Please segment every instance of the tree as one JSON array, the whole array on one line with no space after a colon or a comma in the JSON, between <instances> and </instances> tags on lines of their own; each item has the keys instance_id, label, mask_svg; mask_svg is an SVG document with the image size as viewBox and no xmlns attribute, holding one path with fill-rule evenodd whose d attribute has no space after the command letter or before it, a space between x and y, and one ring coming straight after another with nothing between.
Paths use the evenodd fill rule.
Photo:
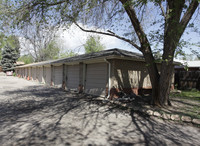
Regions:
<instances>
[{"instance_id":1,"label":"tree","mask_svg":"<svg viewBox=\"0 0 200 146\"><path fill-rule=\"evenodd\" d=\"M2 58L2 51L0 49L0 61Z\"/></svg>"},{"instance_id":2,"label":"tree","mask_svg":"<svg viewBox=\"0 0 200 146\"><path fill-rule=\"evenodd\" d=\"M42 24L40 25L38 21L34 19L35 21L29 25L23 27L21 31L22 38L20 42L26 55L31 55L33 59L34 57L34 62L44 61L53 59L57 59L59 54L60 50L56 42L56 30L57 30L54 26L42 25Z\"/></svg>"},{"instance_id":3,"label":"tree","mask_svg":"<svg viewBox=\"0 0 200 146\"><path fill-rule=\"evenodd\" d=\"M0 51L2 51L2 50L5 46L9 46L14 49L15 49L18 54L20 54L20 44L17 36L13 35L6 36L5 34L1 33L0 36Z\"/></svg>"},{"instance_id":4,"label":"tree","mask_svg":"<svg viewBox=\"0 0 200 146\"><path fill-rule=\"evenodd\" d=\"M2 60L2 50L4 46L5 42L4 39L5 35L2 33L0 33L0 60ZM1 64L1 63L0 62L0 64Z\"/></svg>"},{"instance_id":5,"label":"tree","mask_svg":"<svg viewBox=\"0 0 200 146\"><path fill-rule=\"evenodd\" d=\"M52 41L48 43L46 47L47 48L43 48L39 50L39 55L40 61L44 61L49 60L57 59L59 58L60 48L57 46L55 41Z\"/></svg>"},{"instance_id":6,"label":"tree","mask_svg":"<svg viewBox=\"0 0 200 146\"><path fill-rule=\"evenodd\" d=\"M96 52L103 50L105 47L102 43L101 45L100 38L99 36L94 36L90 35L86 41L85 45L84 43L85 53L89 53Z\"/></svg>"},{"instance_id":7,"label":"tree","mask_svg":"<svg viewBox=\"0 0 200 146\"><path fill-rule=\"evenodd\" d=\"M0 36L0 46L2 50L1 52L0 50L1 54L1 59L0 57L2 68L4 71L15 66L13 65L15 64L17 59L19 58L20 54L20 44L18 39L19 38L14 35L7 36L2 33Z\"/></svg>"},{"instance_id":8,"label":"tree","mask_svg":"<svg viewBox=\"0 0 200 146\"><path fill-rule=\"evenodd\" d=\"M8 21L19 28L31 22L33 18L41 18L42 22L51 23L51 25L60 23L64 24L67 22L76 24L80 29L86 32L95 33L112 36L127 42L140 51L141 51L147 64L147 68L149 73L152 86L152 102L159 106L170 104L169 99L169 95L173 70L173 60L175 52L180 42L181 38L194 14L197 13L197 9L199 5L199 0L154 0L150 1L144 0L95 0L80 0L71 1L59 0L55 1L51 0L35 0L19 1L6 0L6 3L3 4L1 10L10 14L8 15L2 15L2 20L4 17L4 25ZM157 66L156 61L153 55L154 40L155 41L162 45L162 56L160 64L160 73ZM86 29L81 23L90 26L94 26L93 29ZM149 27L154 26L151 31L156 32L151 34L145 28L151 29ZM150 13L156 16L155 19L150 19ZM151 11L146 8L153 7ZM125 33L122 35L117 35L121 32ZM100 30L96 28L103 28ZM126 33L125 30L129 30Z\"/></svg>"},{"instance_id":9,"label":"tree","mask_svg":"<svg viewBox=\"0 0 200 146\"><path fill-rule=\"evenodd\" d=\"M67 50L69 51L62 52L60 53L59 58L63 58L72 57L78 55L78 54L71 50Z\"/></svg>"},{"instance_id":10,"label":"tree","mask_svg":"<svg viewBox=\"0 0 200 146\"><path fill-rule=\"evenodd\" d=\"M21 56L19 59L18 57L18 61L21 61L25 63L25 64L29 64L34 62L34 60L32 56L30 55L25 55Z\"/></svg>"},{"instance_id":11,"label":"tree","mask_svg":"<svg viewBox=\"0 0 200 146\"><path fill-rule=\"evenodd\" d=\"M1 62L3 71L5 71L11 68L15 67L15 64L18 58L19 58L19 54L18 54L17 50L9 46L5 46L2 53L2 58Z\"/></svg>"}]
</instances>

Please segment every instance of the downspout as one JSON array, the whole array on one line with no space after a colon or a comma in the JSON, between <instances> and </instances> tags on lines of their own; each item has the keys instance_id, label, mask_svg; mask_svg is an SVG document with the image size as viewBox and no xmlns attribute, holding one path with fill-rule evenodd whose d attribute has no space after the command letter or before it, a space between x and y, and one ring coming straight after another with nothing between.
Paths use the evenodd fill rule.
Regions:
<instances>
[{"instance_id":1,"label":"downspout","mask_svg":"<svg viewBox=\"0 0 200 146\"><path fill-rule=\"evenodd\" d=\"M109 67L108 68L108 94L107 98L108 100L110 96L111 84L111 63L105 58L104 57L104 61L108 63Z\"/></svg>"}]
</instances>

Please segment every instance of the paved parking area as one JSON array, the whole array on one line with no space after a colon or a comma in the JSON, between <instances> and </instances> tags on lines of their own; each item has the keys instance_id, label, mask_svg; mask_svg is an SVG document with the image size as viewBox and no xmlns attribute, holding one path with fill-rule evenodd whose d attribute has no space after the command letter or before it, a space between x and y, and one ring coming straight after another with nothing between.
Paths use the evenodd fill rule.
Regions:
<instances>
[{"instance_id":1,"label":"paved parking area","mask_svg":"<svg viewBox=\"0 0 200 146\"><path fill-rule=\"evenodd\" d=\"M123 110L113 105L92 99L86 96L68 93L60 89L52 88L33 82L13 77L0 76L0 146L21 145L60 145L58 146L67 145L200 145L200 128L178 124L171 123L156 119L149 119L138 115L132 111Z\"/></svg>"}]
</instances>

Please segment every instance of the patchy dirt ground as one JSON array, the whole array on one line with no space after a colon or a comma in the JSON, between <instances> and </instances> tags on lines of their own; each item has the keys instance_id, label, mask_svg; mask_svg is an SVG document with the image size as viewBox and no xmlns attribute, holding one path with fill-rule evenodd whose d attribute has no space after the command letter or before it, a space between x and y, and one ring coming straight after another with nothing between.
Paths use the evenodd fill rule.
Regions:
<instances>
[{"instance_id":1,"label":"patchy dirt ground","mask_svg":"<svg viewBox=\"0 0 200 146\"><path fill-rule=\"evenodd\" d=\"M166 110L165 108L165 111L181 115L188 116L192 116L190 117L200 119L200 101L198 100L191 100L181 97L173 97L171 98L172 106L167 108Z\"/></svg>"},{"instance_id":2,"label":"patchy dirt ground","mask_svg":"<svg viewBox=\"0 0 200 146\"><path fill-rule=\"evenodd\" d=\"M19 145L97 145L199 145L200 141L200 129L195 127L176 124L171 123L157 119L151 119L138 115L132 111L121 110L114 105L110 105L106 102L101 101L82 95L68 93L60 89L52 88L22 79L11 77L0 76L0 146Z\"/></svg>"},{"instance_id":3,"label":"patchy dirt ground","mask_svg":"<svg viewBox=\"0 0 200 146\"><path fill-rule=\"evenodd\" d=\"M185 97L182 97L178 95L172 95L174 94L170 95L170 101L172 105L173 106L169 106L161 108L154 106L151 105L151 97L149 96L142 96L144 97L138 96L133 96L132 99L131 103L130 100L116 99L118 101L123 104L124 103L129 107L131 107L135 109L142 109L140 108L147 110L151 109L151 110L160 112L161 113L171 114L175 115L184 116L188 116L192 118L193 119L200 119L200 95L199 93L199 97L194 97L196 98L189 99Z\"/></svg>"}]
</instances>

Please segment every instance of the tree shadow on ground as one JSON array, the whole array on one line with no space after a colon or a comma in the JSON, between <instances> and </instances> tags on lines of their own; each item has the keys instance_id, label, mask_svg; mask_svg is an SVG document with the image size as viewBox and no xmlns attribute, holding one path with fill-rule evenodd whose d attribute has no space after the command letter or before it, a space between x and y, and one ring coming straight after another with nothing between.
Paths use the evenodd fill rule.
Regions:
<instances>
[{"instance_id":1,"label":"tree shadow on ground","mask_svg":"<svg viewBox=\"0 0 200 146\"><path fill-rule=\"evenodd\" d=\"M173 125L173 124L151 119L146 115L142 115L142 113L136 113L120 107L120 106L104 101L98 99L91 96L66 92L60 89L37 86L33 86L25 89L4 92L3 95L9 99L2 102L0 100L0 127L1 131L0 136L0 144L3 145L79 145L132 145L136 144L141 145L166 145L171 144L178 145L182 144L191 145L199 142L198 135L194 135L190 129L184 131L180 125Z\"/></svg>"},{"instance_id":2,"label":"tree shadow on ground","mask_svg":"<svg viewBox=\"0 0 200 146\"><path fill-rule=\"evenodd\" d=\"M200 116L200 111L199 113L200 106L200 102L198 101L191 100L182 98L183 97L175 97L177 98L172 98L171 100L172 106L167 108L168 109L160 109L170 113L177 114L181 116L189 116L193 118L197 118L197 120Z\"/></svg>"}]
</instances>

